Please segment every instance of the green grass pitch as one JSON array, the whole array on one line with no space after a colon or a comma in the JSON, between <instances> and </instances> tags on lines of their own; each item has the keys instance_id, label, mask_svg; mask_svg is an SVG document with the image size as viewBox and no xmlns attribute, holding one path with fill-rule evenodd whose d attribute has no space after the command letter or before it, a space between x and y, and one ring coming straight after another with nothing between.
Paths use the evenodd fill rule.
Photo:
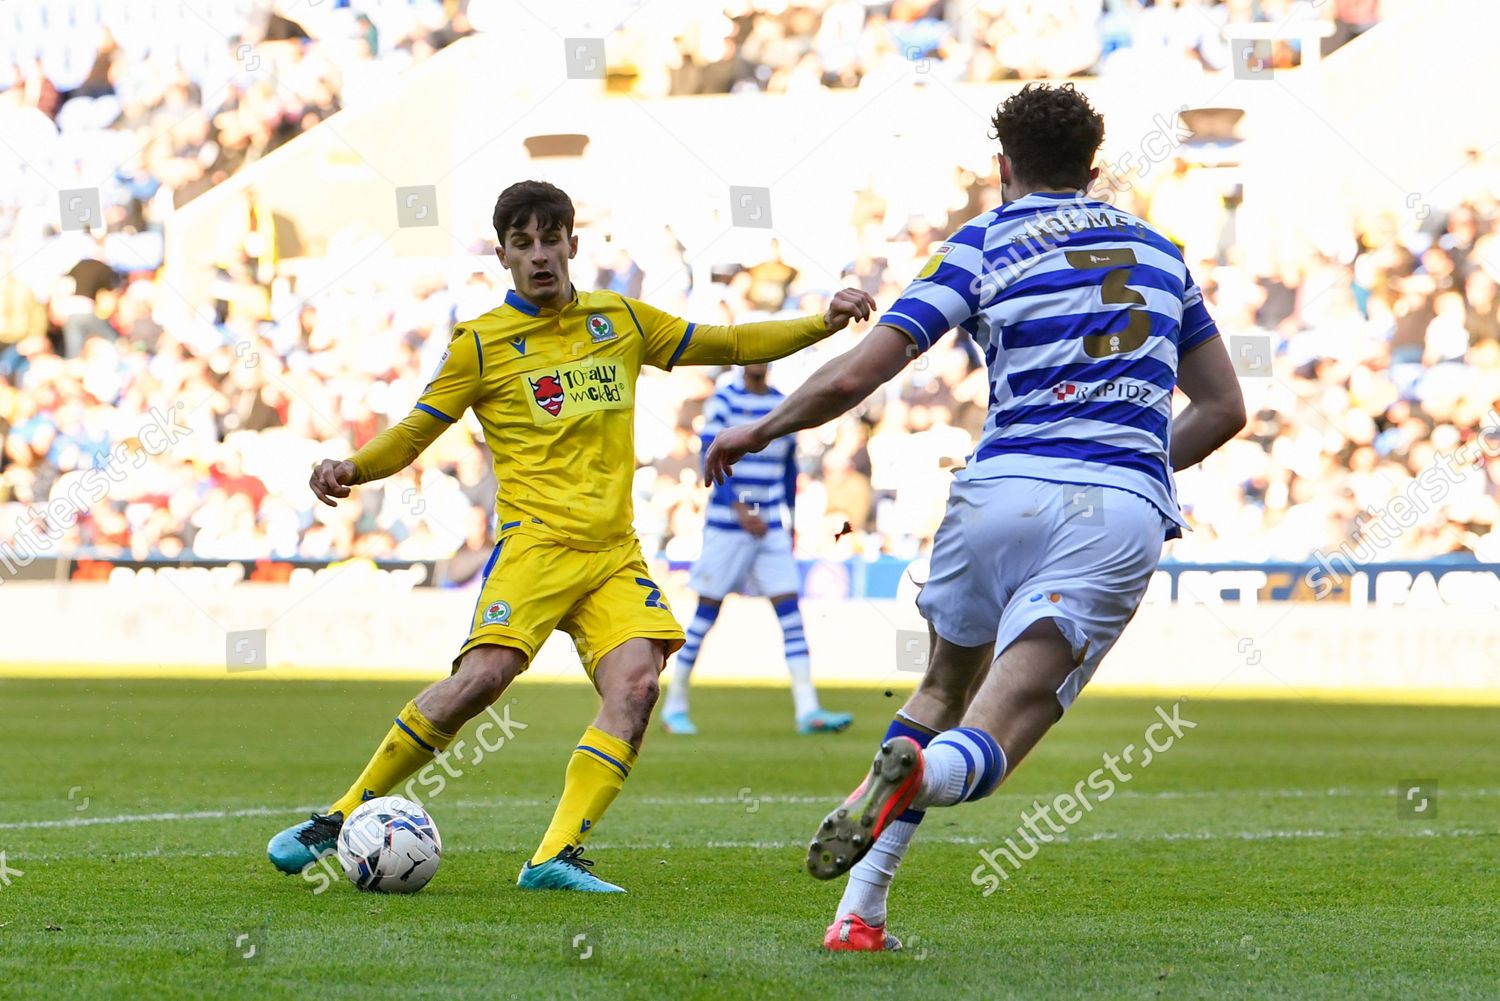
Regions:
<instances>
[{"instance_id":1,"label":"green grass pitch","mask_svg":"<svg viewBox=\"0 0 1500 1001\"><path fill-rule=\"evenodd\" d=\"M1071 789L1154 722L1156 701L1087 695L991 800L930 814L893 892L891 927L910 947L894 955L828 955L818 948L842 885L815 882L801 870L805 843L822 811L857 781L902 693L828 690L825 702L858 715L849 734L797 737L783 690L702 688L695 699L700 738L671 738L654 729L626 790L588 844L599 873L631 891L621 898L525 893L514 888L516 872L548 821L568 752L595 708L589 689L521 681L508 695L511 719L527 727L428 802L447 846L442 869L427 890L409 898L360 894L341 880L319 895L303 879L275 874L263 857L267 837L343 789L415 685L385 683L0 680L5 729L0 762L0 997L77 997L876 998L1492 998L1500 996L1500 709L1188 701L1181 713L1198 725L985 898L971 881L979 849L1000 844L1032 803ZM1399 816L1397 785L1435 780L1438 794L1422 815Z\"/></svg>"}]
</instances>

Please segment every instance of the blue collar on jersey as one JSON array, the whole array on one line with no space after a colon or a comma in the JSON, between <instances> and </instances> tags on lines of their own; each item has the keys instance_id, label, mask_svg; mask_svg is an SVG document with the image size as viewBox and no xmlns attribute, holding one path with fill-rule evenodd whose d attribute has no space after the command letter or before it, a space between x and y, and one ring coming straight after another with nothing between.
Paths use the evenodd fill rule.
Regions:
<instances>
[{"instance_id":1,"label":"blue collar on jersey","mask_svg":"<svg viewBox=\"0 0 1500 1001\"><path fill-rule=\"evenodd\" d=\"M533 317L538 316L539 308L526 300L513 290L507 290L505 297L505 303L520 312Z\"/></svg>"},{"instance_id":2,"label":"blue collar on jersey","mask_svg":"<svg viewBox=\"0 0 1500 1001\"><path fill-rule=\"evenodd\" d=\"M504 300L505 304L528 316L533 317L540 315L541 308L533 304L519 295L515 290L507 290ZM567 305L571 305L577 301L578 296L576 288L572 288L573 296ZM559 312L559 310L551 310L548 312Z\"/></svg>"}]
</instances>

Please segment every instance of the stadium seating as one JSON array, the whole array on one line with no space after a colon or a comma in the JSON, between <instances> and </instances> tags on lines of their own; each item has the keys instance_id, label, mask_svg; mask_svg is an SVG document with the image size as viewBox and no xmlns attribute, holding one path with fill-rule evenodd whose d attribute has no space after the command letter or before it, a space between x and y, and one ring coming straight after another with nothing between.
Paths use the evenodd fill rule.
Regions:
<instances>
[{"instance_id":1,"label":"stadium seating","mask_svg":"<svg viewBox=\"0 0 1500 1001\"><path fill-rule=\"evenodd\" d=\"M337 104L317 108L301 85L240 80L231 39L245 20L239 4L200 2L193 9L215 27L200 46L178 40L172 51L152 49L153 27L182 19L181 3L140 3L126 20L99 3L9 3L0 12L6 56L25 67L37 58L59 92L81 84L107 24L121 47L125 85L42 112L32 82L0 94L0 114L26 130L27 163L0 156L20 216L6 239L5 322L0 340L0 533L90 465L93 447L131 438L156 399L186 399L194 409L191 448L158 458L65 533L63 550L98 556L280 555L442 559L465 542L491 488L481 446L461 427L350 513L315 511L300 482L308 461L349 449L404 412L456 318L486 309L505 289L484 239L484 212L471 208L420 257L393 254L376 229L319 228L263 204L256 209L277 224L276 252L246 255L249 205L268 196L274 165L308 154L276 147L308 127L336 154L357 135L358 115L318 126ZM1180 482L1186 507L1201 528L1170 551L1181 559L1297 559L1359 539L1371 511L1405 489L1437 455L1475 438L1498 395L1496 165L1476 153L1446 185L1447 200L1416 219L1392 192L1360 203L1362 225L1327 246L1302 245L1253 261L1232 234L1253 224L1192 170L1153 170L1120 197L1168 229L1185 216L1198 228L1181 236L1225 334L1258 355L1246 387L1258 412L1242 439ZM839 283L859 282L887 303L946 229L999 199L994 178L972 163L941 165L941 180L916 187L879 176L849 200L816 253L706 231L722 208L688 197L651 225L617 216L586 219L577 278L635 293L697 319L741 319L816 308ZM954 340L839 426L803 435L799 551L806 560L920 556L941 514L945 471L965 454L982 414L987 387L968 345ZM694 429L715 372L648 376L641 397L652 401L638 436L637 523L649 551L678 566L695 556L703 502ZM1468 465L1464 488L1434 504L1388 556L1414 558L1489 552L1500 465ZM98 246L83 232L47 235L58 195L38 175L102 189L105 226L119 237ZM406 67L410 37L440 29L435 3L362 4L377 29L379 58ZM321 11L304 54L331 85L351 64L345 41L357 27L350 10ZM199 275L158 269L153 244L123 237L163 226L209 234L186 258ZM761 43L800 24L758 12L741 25L768 60L767 90L798 49ZM79 261L97 255L124 277L119 288L79 297L57 283ZM282 125L253 137L247 157L228 156L239 107L255 99ZM781 253L797 273L770 301L755 274ZM1161 27L1142 18L1101 46L1119 53ZM1340 60L1388 44L1376 29L1324 63L1335 78ZM702 106L683 102L655 113L684 131ZM790 389L821 356L780 365L774 378ZM258 159L252 171L200 202L193 198ZM634 58L627 30L611 61ZM210 228L193 222L208 203L217 206ZM255 47L267 62L289 59L284 51ZM955 58L938 32L934 58ZM590 154L610 157L604 136ZM1097 88L1110 94L1106 65Z\"/></svg>"}]
</instances>

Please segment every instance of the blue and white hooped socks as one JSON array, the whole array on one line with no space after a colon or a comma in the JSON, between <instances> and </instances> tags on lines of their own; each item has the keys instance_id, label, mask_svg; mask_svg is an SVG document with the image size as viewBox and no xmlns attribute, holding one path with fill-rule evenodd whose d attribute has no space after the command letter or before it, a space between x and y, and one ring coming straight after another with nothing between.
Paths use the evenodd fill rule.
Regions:
<instances>
[{"instance_id":1,"label":"blue and white hooped socks","mask_svg":"<svg viewBox=\"0 0 1500 1001\"><path fill-rule=\"evenodd\" d=\"M817 712L820 706L816 690L811 678L809 651L805 635L803 619L798 599L794 596L773 605L783 635L785 660L790 677L790 685L794 703L795 719L800 720L812 713Z\"/></svg>"},{"instance_id":2,"label":"blue and white hooped socks","mask_svg":"<svg viewBox=\"0 0 1500 1001\"><path fill-rule=\"evenodd\" d=\"M931 741L924 753L924 770L920 789L913 803L915 807L949 806L986 797L994 791L1006 774L1008 764L1004 751L989 733L973 727L959 727L940 734Z\"/></svg>"},{"instance_id":3,"label":"blue and white hooped socks","mask_svg":"<svg viewBox=\"0 0 1500 1001\"><path fill-rule=\"evenodd\" d=\"M686 633L685 643L676 654L663 707L663 715L688 712L690 677L705 636L714 624L721 608L718 604L709 605L700 601Z\"/></svg>"}]
</instances>

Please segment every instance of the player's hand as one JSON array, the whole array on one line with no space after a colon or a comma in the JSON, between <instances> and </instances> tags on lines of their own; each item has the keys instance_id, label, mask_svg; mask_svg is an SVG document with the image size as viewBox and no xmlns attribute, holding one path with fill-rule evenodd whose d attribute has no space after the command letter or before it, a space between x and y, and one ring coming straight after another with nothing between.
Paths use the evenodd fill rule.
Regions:
<instances>
[{"instance_id":1,"label":"player's hand","mask_svg":"<svg viewBox=\"0 0 1500 1001\"><path fill-rule=\"evenodd\" d=\"M741 527L755 538L761 538L767 533L768 529L766 522L760 516L758 512L743 504L737 504L735 508L737 517Z\"/></svg>"},{"instance_id":2,"label":"player's hand","mask_svg":"<svg viewBox=\"0 0 1500 1001\"><path fill-rule=\"evenodd\" d=\"M331 507L336 506L337 499L349 497L355 476L355 468L352 461L325 459L314 466L309 483L311 490L321 502Z\"/></svg>"},{"instance_id":3,"label":"player's hand","mask_svg":"<svg viewBox=\"0 0 1500 1001\"><path fill-rule=\"evenodd\" d=\"M760 422L756 421L726 429L715 437L705 458L705 477L708 483L715 485L723 484L731 472L733 464L750 452L760 451L769 443L758 429Z\"/></svg>"},{"instance_id":4,"label":"player's hand","mask_svg":"<svg viewBox=\"0 0 1500 1001\"><path fill-rule=\"evenodd\" d=\"M824 315L824 321L828 331L840 331L852 320L864 321L872 316L876 308L876 302L872 296L860 289L847 288L841 290L834 295Z\"/></svg>"}]
</instances>

